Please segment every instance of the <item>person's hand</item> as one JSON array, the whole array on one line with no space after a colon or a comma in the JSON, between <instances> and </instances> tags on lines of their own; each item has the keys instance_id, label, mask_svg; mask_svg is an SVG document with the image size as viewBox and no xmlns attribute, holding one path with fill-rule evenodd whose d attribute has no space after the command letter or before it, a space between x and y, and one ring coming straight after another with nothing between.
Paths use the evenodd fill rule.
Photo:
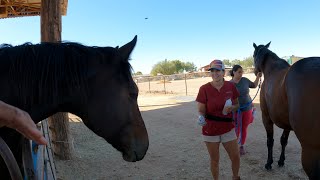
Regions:
<instances>
[{"instance_id":1,"label":"person's hand","mask_svg":"<svg viewBox=\"0 0 320 180\"><path fill-rule=\"evenodd\" d=\"M205 119L203 115L199 115L198 120L198 125L203 126L207 125L206 124L206 123Z\"/></svg>"},{"instance_id":2,"label":"person's hand","mask_svg":"<svg viewBox=\"0 0 320 180\"><path fill-rule=\"evenodd\" d=\"M235 108L235 106L231 105L233 106L229 106L225 107L225 112L228 114L232 112Z\"/></svg>"},{"instance_id":3,"label":"person's hand","mask_svg":"<svg viewBox=\"0 0 320 180\"><path fill-rule=\"evenodd\" d=\"M7 104L0 102L0 127L5 126L14 129L23 135L27 138L32 140L36 142L38 144L46 145L47 143L46 139L44 138L42 134L38 129L28 113L22 110Z\"/></svg>"},{"instance_id":4,"label":"person's hand","mask_svg":"<svg viewBox=\"0 0 320 180\"><path fill-rule=\"evenodd\" d=\"M260 78L262 77L262 72L258 72L256 76Z\"/></svg>"}]
</instances>

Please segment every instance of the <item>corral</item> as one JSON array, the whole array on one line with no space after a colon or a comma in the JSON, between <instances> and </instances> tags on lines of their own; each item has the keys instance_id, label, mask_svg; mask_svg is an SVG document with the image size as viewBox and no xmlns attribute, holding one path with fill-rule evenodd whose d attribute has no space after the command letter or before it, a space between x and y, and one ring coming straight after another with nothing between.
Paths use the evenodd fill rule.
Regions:
<instances>
[{"instance_id":1,"label":"corral","mask_svg":"<svg viewBox=\"0 0 320 180\"><path fill-rule=\"evenodd\" d=\"M185 84L184 80L176 80L167 85L168 90L173 92L166 94L153 92L148 94L148 82L139 83L140 94L139 97L139 105L149 134L150 146L146 156L143 160L135 163L128 163L122 160L121 154L100 138L95 135L83 125L80 119L74 116L70 116L70 121L71 131L75 148L75 156L73 160L67 161L56 161L58 177L61 179L211 179L211 175L208 167L209 161L209 157L204 144L201 139L200 132L200 127L196 124L197 114L195 98L199 87L206 82L211 81L209 77L187 80L189 96L185 96ZM247 141L248 154L241 158L240 176L244 179L308 179L301 166L300 153L300 145L293 132L291 133L286 151L286 157L285 166L281 168L274 165L273 170L267 172L264 167L267 157L266 134L261 119L261 113L259 103L259 93L257 97L254 101L254 104L257 109L257 117L249 127L249 133ZM231 174L230 163L223 148L221 148L220 165L220 169L221 179L231 179ZM280 139L282 130L276 127L275 132L274 161L278 160L281 152ZM254 74L245 74L244 76L254 81ZM253 97L258 89L251 89L250 95ZM160 88L164 85L154 82L154 87L158 84ZM227 81L231 77L226 77Z\"/></svg>"}]
</instances>

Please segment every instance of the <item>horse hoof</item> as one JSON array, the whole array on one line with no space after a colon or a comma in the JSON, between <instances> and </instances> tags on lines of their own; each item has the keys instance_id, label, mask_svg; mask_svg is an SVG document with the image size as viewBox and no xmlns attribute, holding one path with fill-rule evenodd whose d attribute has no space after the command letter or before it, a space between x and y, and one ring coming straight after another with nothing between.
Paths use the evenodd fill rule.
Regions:
<instances>
[{"instance_id":1,"label":"horse hoof","mask_svg":"<svg viewBox=\"0 0 320 180\"><path fill-rule=\"evenodd\" d=\"M284 161L278 161L278 165L279 167L283 167L284 165Z\"/></svg>"},{"instance_id":2,"label":"horse hoof","mask_svg":"<svg viewBox=\"0 0 320 180\"><path fill-rule=\"evenodd\" d=\"M266 164L265 166L266 170L271 170L272 168L271 164Z\"/></svg>"}]
</instances>

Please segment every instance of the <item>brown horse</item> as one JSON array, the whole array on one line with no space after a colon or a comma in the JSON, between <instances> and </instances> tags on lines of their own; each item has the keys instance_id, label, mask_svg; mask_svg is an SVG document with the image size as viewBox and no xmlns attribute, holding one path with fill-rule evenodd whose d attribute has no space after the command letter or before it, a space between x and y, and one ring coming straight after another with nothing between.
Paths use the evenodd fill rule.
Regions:
<instances>
[{"instance_id":1,"label":"brown horse","mask_svg":"<svg viewBox=\"0 0 320 180\"><path fill-rule=\"evenodd\" d=\"M320 179L320 118L318 117L320 97L320 82L319 78L320 66L320 57L311 57L302 59L291 66L284 60L280 58L274 53L268 49L271 42L266 45L259 45L253 44L255 49L254 53L255 73L259 72L263 72L264 78L260 94L260 104L262 112L263 123L267 133L268 160L265 168L270 170L273 162L272 152L273 144L273 123L284 130L281 139L282 151L278 165L283 167L285 158L284 152L287 142L290 130L293 130L301 144L302 150L302 165L306 173L310 179Z\"/></svg>"},{"instance_id":2,"label":"brown horse","mask_svg":"<svg viewBox=\"0 0 320 180\"><path fill-rule=\"evenodd\" d=\"M115 148L121 152L124 160L132 162L141 160L145 155L149 145L148 134L137 103L138 89L132 78L129 60L130 55L136 44L137 36L132 41L119 48L107 47L92 47L86 46L76 43L57 43L25 44L18 46L4 45L0 46L0 99L5 102L28 112L33 120L37 123L49 116L59 112L70 112L77 115L83 120L84 124L96 134L103 138ZM20 144L21 135L14 130L5 127L0 129L0 135L5 141L13 152L19 164L21 165L21 142ZM6 166L0 157L0 179L6 179Z\"/></svg>"}]
</instances>

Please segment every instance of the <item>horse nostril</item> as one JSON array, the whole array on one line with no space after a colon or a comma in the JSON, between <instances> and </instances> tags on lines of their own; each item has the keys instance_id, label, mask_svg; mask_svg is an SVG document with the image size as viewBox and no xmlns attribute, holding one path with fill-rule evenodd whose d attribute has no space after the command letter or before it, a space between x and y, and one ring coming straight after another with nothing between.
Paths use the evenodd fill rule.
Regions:
<instances>
[{"instance_id":1,"label":"horse nostril","mask_svg":"<svg viewBox=\"0 0 320 180\"><path fill-rule=\"evenodd\" d=\"M134 152L138 161L143 159L148 149L149 145L148 140L147 142L140 140L135 140L134 146L133 149Z\"/></svg>"}]
</instances>

